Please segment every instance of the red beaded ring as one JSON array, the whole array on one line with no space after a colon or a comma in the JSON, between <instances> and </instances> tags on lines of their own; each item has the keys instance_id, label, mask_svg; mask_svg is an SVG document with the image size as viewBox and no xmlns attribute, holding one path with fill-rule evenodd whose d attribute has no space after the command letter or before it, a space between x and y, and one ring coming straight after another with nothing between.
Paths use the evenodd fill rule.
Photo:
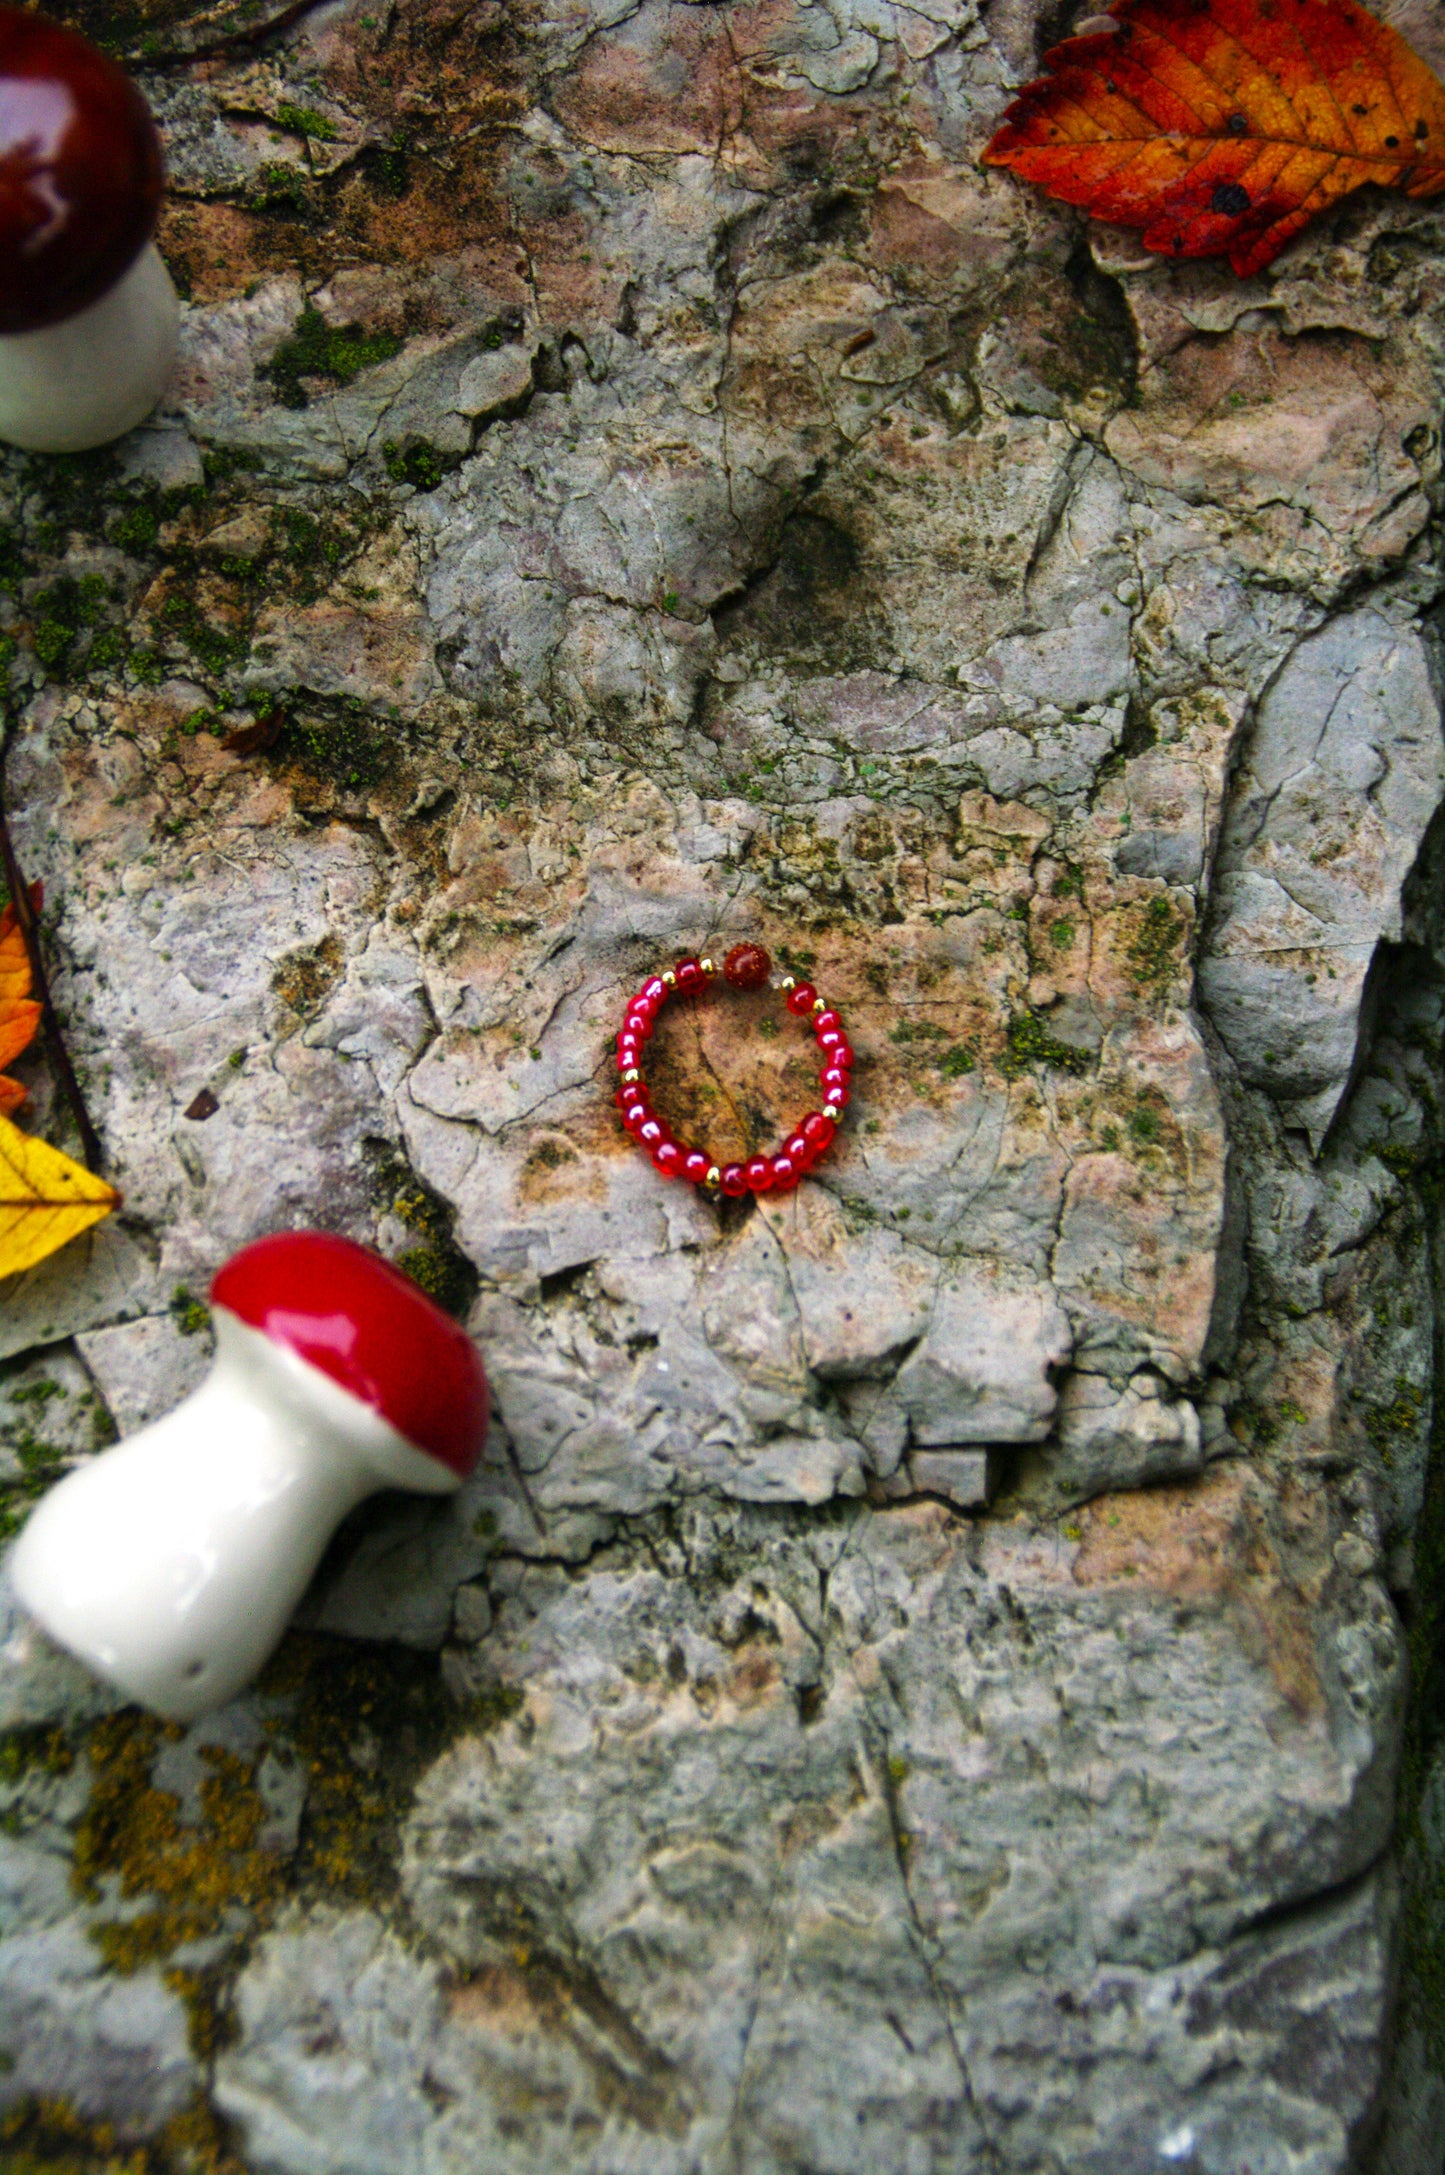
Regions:
<instances>
[{"instance_id":1,"label":"red beaded ring","mask_svg":"<svg viewBox=\"0 0 1445 2175\"><path fill-rule=\"evenodd\" d=\"M839 1015L810 985L787 974L780 982L790 1013L810 1018L824 1059L822 1108L808 1113L777 1153L719 1167L706 1153L677 1139L654 1111L641 1072L642 1048L652 1034L656 1017L674 990L694 994L719 972L711 958L687 958L648 980L630 1002L616 1045L621 1084L616 1097L626 1130L647 1150L655 1167L665 1175L685 1178L711 1191L733 1196L791 1189L827 1148L850 1096L850 1075L854 1057ZM729 950L722 964L722 974L733 987L750 990L765 985L772 971L768 953L753 943Z\"/></svg>"}]
</instances>

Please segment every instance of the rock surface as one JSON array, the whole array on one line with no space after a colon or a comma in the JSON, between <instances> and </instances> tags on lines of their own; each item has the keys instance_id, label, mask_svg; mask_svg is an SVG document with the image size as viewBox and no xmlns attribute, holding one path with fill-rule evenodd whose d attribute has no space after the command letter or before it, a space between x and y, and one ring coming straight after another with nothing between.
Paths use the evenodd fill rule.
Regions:
<instances>
[{"instance_id":1,"label":"rock surface","mask_svg":"<svg viewBox=\"0 0 1445 2175\"><path fill-rule=\"evenodd\" d=\"M157 2169L272 2175L1184 2170L1186 2175L1441 2175L1445 1850L1438 1706L1442 1473L1432 1462L1444 965L1438 428L1442 212L1387 195L1353 199L1258 279L1161 262L976 164L1000 110L1061 23L1032 0L729 0L233 9L141 0L123 25L168 138L167 251L187 293L181 370L165 410L110 455L3 464L2 666L24 723L8 772L21 857L44 882L58 999L126 1205L111 1225L0 1292L0 1484L9 1531L50 1478L183 1396L206 1363L205 1281L248 1238L318 1221L380 1246L465 1319L486 1353L497 1417L480 1471L450 1503L373 1502L338 1534L289 1642L256 1692L180 1736L116 1705L9 1608L0 1631L0 2133L31 2155L142 2148ZM848 1123L795 1194L719 1203L658 1177L615 1122L610 1047L627 993L668 959L750 938L838 1002L859 1056ZM771 1147L816 1095L803 1032L770 995L674 1003L648 1050L658 1100L720 1159ZM1380 9L1445 66L1434 12L1392 0ZM64 1137L42 1064L23 1060L34 1129Z\"/></svg>"}]
</instances>

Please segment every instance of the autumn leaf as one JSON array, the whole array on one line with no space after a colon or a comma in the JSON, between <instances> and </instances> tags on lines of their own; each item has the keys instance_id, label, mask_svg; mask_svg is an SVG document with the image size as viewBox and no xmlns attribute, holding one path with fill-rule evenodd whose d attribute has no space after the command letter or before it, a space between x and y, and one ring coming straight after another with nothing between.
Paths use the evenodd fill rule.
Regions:
<instances>
[{"instance_id":1,"label":"autumn leaf","mask_svg":"<svg viewBox=\"0 0 1445 2175\"><path fill-rule=\"evenodd\" d=\"M0 1278L29 1268L92 1226L118 1205L120 1196L103 1180L46 1143L20 1132L8 1119L0 1115Z\"/></svg>"},{"instance_id":2,"label":"autumn leaf","mask_svg":"<svg viewBox=\"0 0 1445 2175\"><path fill-rule=\"evenodd\" d=\"M0 1068L7 1066L27 1048L39 1027L43 1007L31 997L32 979L29 956L12 902L0 914ZM26 1099L26 1088L0 1071L0 1115L8 1115ZM38 912L42 898L42 886L37 883L30 887L31 906Z\"/></svg>"},{"instance_id":3,"label":"autumn leaf","mask_svg":"<svg viewBox=\"0 0 1445 2175\"><path fill-rule=\"evenodd\" d=\"M1350 0L1118 0L1109 12L1119 27L1069 39L1044 56L1051 74L1025 86L982 156L1111 223L1142 229L1146 248L1183 259L1225 254L1241 278L1262 269L1319 212L1369 181L1423 199L1445 190L1445 87L1398 34Z\"/></svg>"}]
</instances>

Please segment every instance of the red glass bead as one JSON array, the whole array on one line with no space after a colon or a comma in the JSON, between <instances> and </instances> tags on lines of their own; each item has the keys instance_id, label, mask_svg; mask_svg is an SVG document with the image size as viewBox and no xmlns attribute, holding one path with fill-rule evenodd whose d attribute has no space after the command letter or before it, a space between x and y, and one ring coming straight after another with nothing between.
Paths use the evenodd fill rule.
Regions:
<instances>
[{"instance_id":1,"label":"red glass bead","mask_svg":"<svg viewBox=\"0 0 1445 2175\"><path fill-rule=\"evenodd\" d=\"M682 1175L694 1184L702 1184L712 1166L710 1158L700 1150L692 1149L685 1154L682 1167Z\"/></svg>"},{"instance_id":2,"label":"red glass bead","mask_svg":"<svg viewBox=\"0 0 1445 2175\"><path fill-rule=\"evenodd\" d=\"M667 1127L656 1116L649 1115L637 1129L635 1137L652 1153L662 1142L672 1137Z\"/></svg>"},{"instance_id":3,"label":"red glass bead","mask_svg":"<svg viewBox=\"0 0 1445 2175\"><path fill-rule=\"evenodd\" d=\"M743 1166L737 1163L731 1163L722 1168L720 1182L722 1192L731 1197L739 1197L748 1190L747 1174Z\"/></svg>"},{"instance_id":4,"label":"red glass bead","mask_svg":"<svg viewBox=\"0 0 1445 2175\"><path fill-rule=\"evenodd\" d=\"M630 1008L623 1022L622 1032L636 1035L641 1040L647 1040L653 1032L654 1016L652 1008L640 1008L634 1005Z\"/></svg>"},{"instance_id":5,"label":"red glass bead","mask_svg":"<svg viewBox=\"0 0 1445 2175\"><path fill-rule=\"evenodd\" d=\"M812 1163L814 1152L811 1142L799 1131L790 1136L784 1143L781 1153L793 1163L801 1175Z\"/></svg>"},{"instance_id":6,"label":"red glass bead","mask_svg":"<svg viewBox=\"0 0 1445 2175\"><path fill-rule=\"evenodd\" d=\"M745 1168L745 1179L748 1190L759 1193L769 1190L773 1181L772 1159L763 1155L749 1160Z\"/></svg>"},{"instance_id":7,"label":"red glass bead","mask_svg":"<svg viewBox=\"0 0 1445 2175\"><path fill-rule=\"evenodd\" d=\"M848 1074L840 1068L829 1068L820 1078L825 1102L843 1107L851 1100Z\"/></svg>"},{"instance_id":8,"label":"red glass bead","mask_svg":"<svg viewBox=\"0 0 1445 2175\"><path fill-rule=\"evenodd\" d=\"M825 1032L841 1030L843 1022L837 1010L829 1008L816 1016L814 1022L815 1029L820 1041Z\"/></svg>"},{"instance_id":9,"label":"red glass bead","mask_svg":"<svg viewBox=\"0 0 1445 2175\"><path fill-rule=\"evenodd\" d=\"M732 987L745 990L759 988L766 984L771 971L770 955L759 945L748 943L731 948L723 962L724 976Z\"/></svg>"},{"instance_id":10,"label":"red glass bead","mask_svg":"<svg viewBox=\"0 0 1445 2175\"><path fill-rule=\"evenodd\" d=\"M685 1152L679 1143L670 1138L662 1141L653 1151L652 1160L655 1167L668 1177L680 1175L685 1158Z\"/></svg>"},{"instance_id":11,"label":"red glass bead","mask_svg":"<svg viewBox=\"0 0 1445 2175\"><path fill-rule=\"evenodd\" d=\"M705 985L707 979L697 958L689 957L678 961L674 968L677 990L683 994L694 993Z\"/></svg>"},{"instance_id":12,"label":"red glass bead","mask_svg":"<svg viewBox=\"0 0 1445 2175\"><path fill-rule=\"evenodd\" d=\"M796 1187L803 1173L803 1168L783 1150L772 1157L772 1190L790 1190Z\"/></svg>"},{"instance_id":13,"label":"red glass bead","mask_svg":"<svg viewBox=\"0 0 1445 2175\"><path fill-rule=\"evenodd\" d=\"M836 1051L841 1047L847 1047L846 1038L841 1029L835 1028L825 1031L820 1031L817 1036L818 1045L827 1057L829 1062L835 1061Z\"/></svg>"},{"instance_id":14,"label":"red glass bead","mask_svg":"<svg viewBox=\"0 0 1445 2175\"><path fill-rule=\"evenodd\" d=\"M655 1010L659 1009L669 995L668 986L657 976L653 976L644 985L637 1001L645 1001Z\"/></svg>"},{"instance_id":15,"label":"red glass bead","mask_svg":"<svg viewBox=\"0 0 1445 2175\"><path fill-rule=\"evenodd\" d=\"M845 1039L841 1039L830 1051L830 1063L850 1070L856 1058L852 1047Z\"/></svg>"},{"instance_id":16,"label":"red glass bead","mask_svg":"<svg viewBox=\"0 0 1445 2175\"><path fill-rule=\"evenodd\" d=\"M616 1047L616 1062L619 1070L624 1071L640 1067L643 1054L643 1045L636 1037L618 1036Z\"/></svg>"},{"instance_id":17,"label":"red glass bead","mask_svg":"<svg viewBox=\"0 0 1445 2175\"><path fill-rule=\"evenodd\" d=\"M836 1130L835 1120L816 1110L805 1117L799 1129L807 1140L813 1145L816 1154L830 1143Z\"/></svg>"},{"instance_id":18,"label":"red glass bead","mask_svg":"<svg viewBox=\"0 0 1445 2175\"><path fill-rule=\"evenodd\" d=\"M808 1013L817 996L817 990L810 984L805 982L798 985L786 995L787 1010L796 1015Z\"/></svg>"},{"instance_id":19,"label":"red glass bead","mask_svg":"<svg viewBox=\"0 0 1445 2175\"><path fill-rule=\"evenodd\" d=\"M639 1102L645 1104L649 1101L649 1096L645 1084L640 1080L635 1082L622 1084L616 1092L614 1100L619 1108L625 1109Z\"/></svg>"},{"instance_id":20,"label":"red glass bead","mask_svg":"<svg viewBox=\"0 0 1445 2175\"><path fill-rule=\"evenodd\" d=\"M644 1103L631 1105L623 1112L623 1123L626 1130L634 1137L640 1137L641 1129L653 1117L649 1103Z\"/></svg>"}]
</instances>

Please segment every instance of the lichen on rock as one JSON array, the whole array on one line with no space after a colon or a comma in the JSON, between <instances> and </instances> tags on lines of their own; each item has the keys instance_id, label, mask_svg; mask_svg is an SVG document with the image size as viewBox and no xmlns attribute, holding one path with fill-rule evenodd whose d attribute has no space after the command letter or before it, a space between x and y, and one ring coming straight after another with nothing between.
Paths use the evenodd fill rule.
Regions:
<instances>
[{"instance_id":1,"label":"lichen on rock","mask_svg":"<svg viewBox=\"0 0 1445 2175\"><path fill-rule=\"evenodd\" d=\"M1056 19L1033 2L342 6L250 14L141 0L99 29L133 57L166 131L172 186L161 240L187 292L181 372L163 412L111 453L0 462L0 664L23 721L8 776L25 867L44 879L58 997L126 1206L114 1224L0 1293L0 1512L184 1393L208 1356L200 1295L230 1250L269 1229L320 1222L380 1246L469 1324L490 1369L497 1417L480 1471L449 1504L372 1504L340 1532L276 1667L245 1700L179 1736L115 1705L6 1607L0 1627L0 2137L20 2165L295 2175L362 2169L1100 2171L1127 2166L1437 2175L1445 2056L1438 1586L1445 1484L1435 1413L1445 952L1438 906L1445 768L1438 671L1441 212L1384 196L1353 201L1254 280L1143 256L975 161ZM666 958L747 938L839 1002L858 1054L853 1103L831 1154L793 1195L721 1204L659 1178L615 1123L609 1049L627 992ZM720 1156L770 1147L814 1091L803 1030L763 993L670 1006L649 1053L658 1100ZM1445 62L1429 11L1392 0L1380 10Z\"/></svg>"}]
</instances>

